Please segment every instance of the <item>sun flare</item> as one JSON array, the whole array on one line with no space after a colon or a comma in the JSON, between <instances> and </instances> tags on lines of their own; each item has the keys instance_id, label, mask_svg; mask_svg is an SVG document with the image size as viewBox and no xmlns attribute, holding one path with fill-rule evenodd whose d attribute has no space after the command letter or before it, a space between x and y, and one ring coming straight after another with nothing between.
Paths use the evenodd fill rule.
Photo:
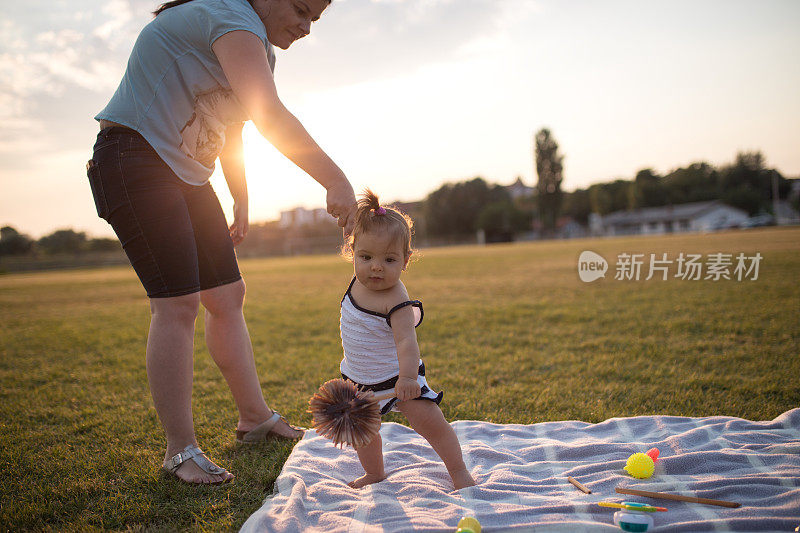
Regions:
<instances>
[{"instance_id":1,"label":"sun flare","mask_svg":"<svg viewBox=\"0 0 800 533\"><path fill-rule=\"evenodd\" d=\"M252 122L248 121L242 131L244 159L249 201L249 214L251 222L260 222L277 219L281 211L298 206L311 207L322 207L325 201L324 190L311 178L284 156L263 137ZM231 221L233 200L230 195L221 167L218 163L210 182L219 198L226 216Z\"/></svg>"}]
</instances>

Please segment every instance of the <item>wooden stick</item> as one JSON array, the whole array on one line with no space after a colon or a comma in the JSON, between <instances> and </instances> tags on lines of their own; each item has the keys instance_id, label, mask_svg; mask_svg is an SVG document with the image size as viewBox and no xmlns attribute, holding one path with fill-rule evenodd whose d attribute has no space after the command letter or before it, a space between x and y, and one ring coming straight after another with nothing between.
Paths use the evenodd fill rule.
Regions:
<instances>
[{"instance_id":1,"label":"wooden stick","mask_svg":"<svg viewBox=\"0 0 800 533\"><path fill-rule=\"evenodd\" d=\"M592 491L579 482L573 478L571 477L567 477L568 481L581 491L587 494L591 494Z\"/></svg>"},{"instance_id":2,"label":"wooden stick","mask_svg":"<svg viewBox=\"0 0 800 533\"><path fill-rule=\"evenodd\" d=\"M396 396L394 387L393 389L388 389L384 391L377 392L373 392L373 397L376 401L380 401L386 399L392 398Z\"/></svg>"},{"instance_id":3,"label":"wooden stick","mask_svg":"<svg viewBox=\"0 0 800 533\"><path fill-rule=\"evenodd\" d=\"M740 507L740 503L721 500L694 497L675 494L671 494L659 492L654 492L617 487L615 492L622 494L633 495L658 499L663 499L705 504L732 508L736 508Z\"/></svg>"}]
</instances>

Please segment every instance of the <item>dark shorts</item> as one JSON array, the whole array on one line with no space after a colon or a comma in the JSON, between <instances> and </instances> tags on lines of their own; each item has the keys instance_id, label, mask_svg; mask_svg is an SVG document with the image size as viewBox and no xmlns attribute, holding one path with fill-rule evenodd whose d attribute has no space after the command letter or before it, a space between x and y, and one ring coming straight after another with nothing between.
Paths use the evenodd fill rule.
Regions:
<instances>
[{"instance_id":1,"label":"dark shorts","mask_svg":"<svg viewBox=\"0 0 800 533\"><path fill-rule=\"evenodd\" d=\"M159 298L180 296L238 281L241 277L225 217L211 184L196 186L181 181L140 134L130 129L114 127L102 130L98 135L92 158L87 165L87 172L98 214L112 226L149 297Z\"/></svg>"}]
</instances>

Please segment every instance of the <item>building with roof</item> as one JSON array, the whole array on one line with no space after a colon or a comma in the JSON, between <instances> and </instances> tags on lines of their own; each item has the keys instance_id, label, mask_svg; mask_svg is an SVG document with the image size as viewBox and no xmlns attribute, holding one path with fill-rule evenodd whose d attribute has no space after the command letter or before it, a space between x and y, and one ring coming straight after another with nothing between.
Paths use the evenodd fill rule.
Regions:
<instances>
[{"instance_id":1,"label":"building with roof","mask_svg":"<svg viewBox=\"0 0 800 533\"><path fill-rule=\"evenodd\" d=\"M604 216L591 214L589 219L590 231L592 235L604 236L650 234L662 234L676 232L705 232L743 226L749 217L745 211L717 201L696 202L676 205L613 212Z\"/></svg>"},{"instance_id":2,"label":"building with roof","mask_svg":"<svg viewBox=\"0 0 800 533\"><path fill-rule=\"evenodd\" d=\"M505 186L505 188L509 193L512 199L523 198L533 195L537 188L525 185L522 181L520 177L517 177L516 181L510 185Z\"/></svg>"},{"instance_id":3,"label":"building with roof","mask_svg":"<svg viewBox=\"0 0 800 533\"><path fill-rule=\"evenodd\" d=\"M284 229L289 228L297 228L305 226L317 224L322 222L335 221L327 212L324 208L307 209L302 207L297 207L291 210L281 211L279 222L279 227Z\"/></svg>"}]
</instances>

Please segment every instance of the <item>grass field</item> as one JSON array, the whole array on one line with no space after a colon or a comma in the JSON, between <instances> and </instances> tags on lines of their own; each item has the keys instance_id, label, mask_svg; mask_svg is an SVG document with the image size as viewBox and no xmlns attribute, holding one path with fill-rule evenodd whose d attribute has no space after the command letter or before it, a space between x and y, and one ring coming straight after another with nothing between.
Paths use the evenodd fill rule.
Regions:
<instances>
[{"instance_id":1,"label":"grass field","mask_svg":"<svg viewBox=\"0 0 800 533\"><path fill-rule=\"evenodd\" d=\"M503 424L570 419L598 422L610 417L655 414L702 416L731 415L766 421L800 404L800 283L800 229L769 229L713 234L529 243L425 250L403 278L412 296L423 300L427 317L418 334L432 387L447 391L442 406L448 419L481 419ZM184 486L158 473L165 442L148 391L143 357L150 310L139 284L129 267L0 276L0 470L0 530L225 530L238 528L268 495L292 445L271 443L248 449L233 446L236 415L229 392L204 347L202 321L198 321L195 360L194 405L199 445L238 476L235 484L214 489ZM267 402L294 422L308 425L307 400L320 383L337 375L341 349L338 333L338 302L352 275L350 265L331 255L241 262L249 290L245 309ZM675 257L680 253L762 253L759 276L756 281L614 280L614 267L618 254L637 252ZM595 250L612 264L605 280L584 284L577 276L577 259L582 250Z\"/></svg>"}]
</instances>

